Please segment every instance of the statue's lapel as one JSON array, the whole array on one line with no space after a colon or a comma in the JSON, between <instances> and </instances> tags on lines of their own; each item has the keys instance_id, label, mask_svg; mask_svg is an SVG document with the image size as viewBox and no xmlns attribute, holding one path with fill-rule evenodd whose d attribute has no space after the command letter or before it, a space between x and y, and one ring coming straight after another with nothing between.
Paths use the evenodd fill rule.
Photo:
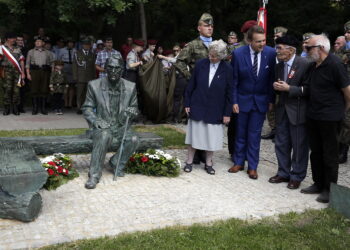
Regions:
<instances>
[{"instance_id":1,"label":"statue's lapel","mask_svg":"<svg viewBox=\"0 0 350 250\"><path fill-rule=\"evenodd\" d=\"M104 99L104 102L106 106L106 108L109 114L110 112L109 97L108 89L108 85L106 81L106 78L103 78L102 81L103 82L102 87L102 95Z\"/></svg>"}]
</instances>

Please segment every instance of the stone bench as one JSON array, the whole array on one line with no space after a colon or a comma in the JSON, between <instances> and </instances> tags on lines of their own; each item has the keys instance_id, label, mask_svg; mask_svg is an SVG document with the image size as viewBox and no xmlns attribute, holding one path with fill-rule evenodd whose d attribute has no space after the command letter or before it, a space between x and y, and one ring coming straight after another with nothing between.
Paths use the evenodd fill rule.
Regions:
<instances>
[{"instance_id":1,"label":"stone bench","mask_svg":"<svg viewBox=\"0 0 350 250\"><path fill-rule=\"evenodd\" d=\"M36 154L39 155L50 155L56 153L72 154L91 153L92 149L92 139L89 138L84 134L80 135L64 136L44 136L22 137L0 137L0 142L8 142L8 143L21 141L25 142L33 147ZM140 133L136 133L140 139L138 151L144 151L150 148L161 148L163 144L163 138L153 133L144 132ZM115 144L113 142L109 150L110 152L114 152L118 146Z\"/></svg>"}]
</instances>

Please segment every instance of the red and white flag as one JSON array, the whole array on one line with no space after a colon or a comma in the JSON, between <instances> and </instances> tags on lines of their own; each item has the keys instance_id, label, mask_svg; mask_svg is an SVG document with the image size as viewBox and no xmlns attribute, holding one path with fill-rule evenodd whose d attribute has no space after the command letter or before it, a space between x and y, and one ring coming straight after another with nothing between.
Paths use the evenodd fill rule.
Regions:
<instances>
[{"instance_id":1,"label":"red and white flag","mask_svg":"<svg viewBox=\"0 0 350 250\"><path fill-rule=\"evenodd\" d=\"M4 45L0 45L0 59L3 56L5 56L18 71L20 75L19 77L18 84L19 85L21 85L22 81L21 74L22 74L22 70L20 65L18 61L16 59ZM22 55L20 58L20 61L24 60L24 58Z\"/></svg>"},{"instance_id":2,"label":"red and white flag","mask_svg":"<svg viewBox=\"0 0 350 250\"><path fill-rule=\"evenodd\" d=\"M258 25L262 27L263 29L264 27L265 33L266 35L267 31L267 11L265 7L260 7L259 11L258 12L257 19Z\"/></svg>"}]
</instances>

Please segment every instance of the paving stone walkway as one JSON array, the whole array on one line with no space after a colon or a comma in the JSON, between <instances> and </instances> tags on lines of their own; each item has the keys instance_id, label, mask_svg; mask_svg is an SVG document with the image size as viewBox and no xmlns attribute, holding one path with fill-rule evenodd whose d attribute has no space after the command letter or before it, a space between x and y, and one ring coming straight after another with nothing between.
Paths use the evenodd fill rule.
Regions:
<instances>
[{"instance_id":1,"label":"paving stone walkway","mask_svg":"<svg viewBox=\"0 0 350 250\"><path fill-rule=\"evenodd\" d=\"M38 218L33 222L29 223L0 219L0 249L33 248L53 244L108 235L112 236L124 232L141 231L175 225L187 225L231 218L254 219L286 213L291 211L300 212L310 208L317 209L325 209L326 205L315 201L316 195L302 195L299 190L290 190L286 188L286 184L268 184L268 178L275 174L277 166L272 141L262 141L261 150L261 159L258 171L259 180L250 180L244 170L234 175L227 172L231 164L226 149L215 153L214 160L216 175L212 176L207 174L203 169L203 165L197 165L191 173L181 172L180 176L176 178L148 177L140 175L128 175L113 182L113 175L108 169L104 170L102 179L95 190L88 190L84 188L90 159L90 155L74 155L73 159L81 177L75 179L53 191L40 190L43 200L43 208ZM339 184L350 187L350 177L349 164L340 165ZM172 150L168 152L180 158L183 163L185 159L186 150ZM304 188L312 183L309 175L300 187Z\"/></svg>"}]
</instances>

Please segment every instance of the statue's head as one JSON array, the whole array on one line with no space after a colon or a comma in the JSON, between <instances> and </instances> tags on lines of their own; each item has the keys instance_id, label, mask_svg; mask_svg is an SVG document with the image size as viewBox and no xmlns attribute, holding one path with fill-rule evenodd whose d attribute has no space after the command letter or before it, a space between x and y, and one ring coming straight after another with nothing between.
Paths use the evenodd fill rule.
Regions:
<instances>
[{"instance_id":1,"label":"statue's head","mask_svg":"<svg viewBox=\"0 0 350 250\"><path fill-rule=\"evenodd\" d=\"M106 62L105 67L107 74L107 76L110 82L115 84L118 83L123 73L124 67L124 63L122 57L119 55L110 55L112 56L108 58Z\"/></svg>"}]
</instances>

